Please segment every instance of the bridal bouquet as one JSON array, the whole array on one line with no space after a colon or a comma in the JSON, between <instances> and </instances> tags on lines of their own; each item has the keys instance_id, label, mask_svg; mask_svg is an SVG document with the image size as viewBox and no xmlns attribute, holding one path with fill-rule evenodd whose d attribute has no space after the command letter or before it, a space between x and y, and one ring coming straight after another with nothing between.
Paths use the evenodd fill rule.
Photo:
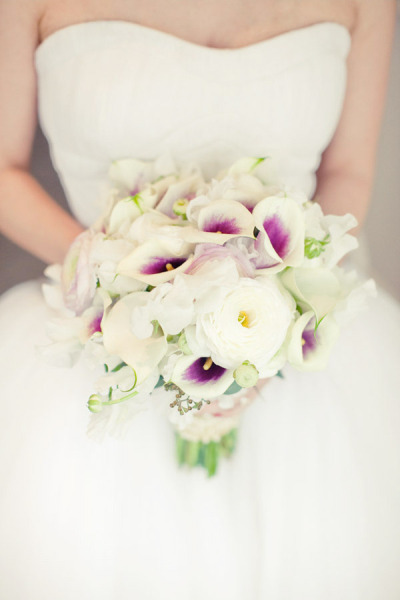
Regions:
<instances>
[{"instance_id":1,"label":"bridal bouquet","mask_svg":"<svg viewBox=\"0 0 400 600\"><path fill-rule=\"evenodd\" d=\"M138 410L154 403L164 408L175 428L178 459L181 464L203 465L211 476L216 470L219 457L232 454L241 412L250 401L248 391L261 379L279 375L286 362L300 370L314 371L325 366L338 333L338 317L347 308L352 309L361 289L357 282L337 264L357 243L347 232L357 224L353 216L324 215L318 203L309 201L303 193L276 183L270 159L243 158L210 181L205 181L198 169L189 166L179 169L164 159L149 163L129 159L114 162L109 170L112 187L107 208L94 226L79 236L70 249L63 266L48 267L47 274L54 282L43 287L47 302L60 313L49 325L48 332L54 342L44 350L58 363L72 365L82 352L90 364L99 370L87 406L93 414L92 429L112 431Z\"/></svg>"}]
</instances>

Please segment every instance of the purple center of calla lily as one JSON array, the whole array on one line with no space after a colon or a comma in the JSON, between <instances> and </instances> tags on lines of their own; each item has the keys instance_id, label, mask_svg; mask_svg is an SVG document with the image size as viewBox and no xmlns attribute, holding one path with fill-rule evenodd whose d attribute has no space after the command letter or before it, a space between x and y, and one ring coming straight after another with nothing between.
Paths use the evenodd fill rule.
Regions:
<instances>
[{"instance_id":1,"label":"purple center of calla lily","mask_svg":"<svg viewBox=\"0 0 400 600\"><path fill-rule=\"evenodd\" d=\"M170 257L169 258L163 257L152 257L147 264L144 265L141 269L142 274L150 275L165 272L169 270L173 270L177 268L183 264L186 260L186 258L182 258ZM171 265L172 269L167 269L167 265Z\"/></svg>"},{"instance_id":2,"label":"purple center of calla lily","mask_svg":"<svg viewBox=\"0 0 400 600\"><path fill-rule=\"evenodd\" d=\"M101 332L101 323L103 315L104 314L99 314L90 322L88 328L88 332L90 336L97 332Z\"/></svg>"},{"instance_id":3,"label":"purple center of calla lily","mask_svg":"<svg viewBox=\"0 0 400 600\"><path fill-rule=\"evenodd\" d=\"M202 228L204 232L230 234L237 234L241 232L240 228L237 224L235 218L229 218L220 215L216 215L206 220Z\"/></svg>"},{"instance_id":4,"label":"purple center of calla lily","mask_svg":"<svg viewBox=\"0 0 400 600\"><path fill-rule=\"evenodd\" d=\"M263 222L263 226L275 251L281 259L287 254L288 250L289 242L290 238L289 233L284 227L282 222L278 215L273 216L268 218Z\"/></svg>"},{"instance_id":5,"label":"purple center of calla lily","mask_svg":"<svg viewBox=\"0 0 400 600\"><path fill-rule=\"evenodd\" d=\"M183 379L187 381L191 381L197 384L205 384L212 381L216 381L220 379L225 373L226 369L214 363L210 367L208 370L204 369L204 365L207 359L205 356L194 361L186 370L183 375Z\"/></svg>"},{"instance_id":6,"label":"purple center of calla lily","mask_svg":"<svg viewBox=\"0 0 400 600\"><path fill-rule=\"evenodd\" d=\"M304 330L302 336L303 343L302 347L303 355L304 359L308 354L309 352L314 350L317 344L317 341L313 329L308 329L310 330Z\"/></svg>"}]
</instances>

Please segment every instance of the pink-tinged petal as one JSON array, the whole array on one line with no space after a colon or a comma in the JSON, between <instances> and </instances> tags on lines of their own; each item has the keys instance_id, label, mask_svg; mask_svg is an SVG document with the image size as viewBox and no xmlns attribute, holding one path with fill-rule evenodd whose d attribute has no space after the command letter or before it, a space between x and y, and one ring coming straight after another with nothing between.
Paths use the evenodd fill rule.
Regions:
<instances>
[{"instance_id":1,"label":"pink-tinged petal","mask_svg":"<svg viewBox=\"0 0 400 600\"><path fill-rule=\"evenodd\" d=\"M176 201L184 198L190 201L197 196L204 185L203 180L196 174L170 185L165 194L157 206L158 211L172 218L177 218L177 215L174 213L173 206Z\"/></svg>"},{"instance_id":2,"label":"pink-tinged petal","mask_svg":"<svg viewBox=\"0 0 400 600\"><path fill-rule=\"evenodd\" d=\"M89 229L78 236L73 243L68 251L62 268L61 279L61 284L65 306L79 316L85 309L89 307L94 297L96 289L96 279L93 265L90 260L90 256L93 237L93 234Z\"/></svg>"},{"instance_id":3,"label":"pink-tinged petal","mask_svg":"<svg viewBox=\"0 0 400 600\"><path fill-rule=\"evenodd\" d=\"M182 356L176 363L172 375L171 380L187 394L196 398L211 399L223 394L234 381L233 374L233 370L226 369L214 363L208 369L203 367L207 366L207 357Z\"/></svg>"},{"instance_id":4,"label":"pink-tinged petal","mask_svg":"<svg viewBox=\"0 0 400 600\"><path fill-rule=\"evenodd\" d=\"M215 244L198 244L195 250L194 259L185 272L189 274L194 274L210 261L213 260L223 261L230 257L235 261L240 277L254 277L254 268L247 256L241 252L236 246L230 246L229 242L223 246Z\"/></svg>"},{"instance_id":5,"label":"pink-tinged petal","mask_svg":"<svg viewBox=\"0 0 400 600\"><path fill-rule=\"evenodd\" d=\"M169 243L162 243L156 240L152 240L145 243L138 247L121 261L118 266L118 273L152 285L157 285L173 279L177 273L184 272L190 264L192 260L191 252L192 246L184 244L179 240L169 240Z\"/></svg>"}]
</instances>

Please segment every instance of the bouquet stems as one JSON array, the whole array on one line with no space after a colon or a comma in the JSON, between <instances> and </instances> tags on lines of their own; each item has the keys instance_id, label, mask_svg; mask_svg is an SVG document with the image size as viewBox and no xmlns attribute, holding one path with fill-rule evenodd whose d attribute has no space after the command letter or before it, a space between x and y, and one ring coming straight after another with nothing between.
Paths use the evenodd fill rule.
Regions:
<instances>
[{"instance_id":1,"label":"bouquet stems","mask_svg":"<svg viewBox=\"0 0 400 600\"><path fill-rule=\"evenodd\" d=\"M180 466L185 465L192 467L198 466L202 467L206 470L209 478L216 474L220 457L230 457L233 453L235 449L237 438L237 429L233 429L218 441L211 441L207 443L199 441L191 441L184 438L178 433L176 433L176 450L178 463Z\"/></svg>"}]
</instances>

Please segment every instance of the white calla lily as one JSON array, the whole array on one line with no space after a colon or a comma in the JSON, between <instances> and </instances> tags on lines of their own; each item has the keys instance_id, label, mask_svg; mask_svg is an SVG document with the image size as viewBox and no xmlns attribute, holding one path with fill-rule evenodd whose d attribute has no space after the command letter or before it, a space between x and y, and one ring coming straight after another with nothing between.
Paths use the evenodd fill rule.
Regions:
<instances>
[{"instance_id":1,"label":"white calla lily","mask_svg":"<svg viewBox=\"0 0 400 600\"><path fill-rule=\"evenodd\" d=\"M155 210L150 210L141 216L132 224L128 235L129 239L134 240L137 244L142 244L152 238L157 238L158 241L174 244L174 248L178 248L181 244L183 252L187 242L188 236L184 235L186 227L183 223L169 217Z\"/></svg>"},{"instance_id":2,"label":"white calla lily","mask_svg":"<svg viewBox=\"0 0 400 600\"><path fill-rule=\"evenodd\" d=\"M284 286L293 296L301 307L306 310L312 309L316 317L318 324L329 313L333 310L341 298L343 293L342 287L338 278L331 270L320 268L311 269L301 268L296 269L289 269L280 275L280 279Z\"/></svg>"},{"instance_id":3,"label":"white calla lily","mask_svg":"<svg viewBox=\"0 0 400 600\"><path fill-rule=\"evenodd\" d=\"M290 364L296 368L303 371L316 371L324 369L326 367L332 348L336 341L339 333L338 327L333 317L328 315L323 319L317 328L315 327L316 319L313 311L308 311L299 317L294 324L290 332L287 353L287 357Z\"/></svg>"},{"instance_id":4,"label":"white calla lily","mask_svg":"<svg viewBox=\"0 0 400 600\"><path fill-rule=\"evenodd\" d=\"M256 228L260 231L257 237L256 247L260 255L258 270L262 268L263 259L265 259L265 268L271 273L280 271L289 266L298 266L302 263L304 256L304 218L301 208L294 199L287 197L272 196L260 201L253 210L253 216Z\"/></svg>"},{"instance_id":5,"label":"white calla lily","mask_svg":"<svg viewBox=\"0 0 400 600\"><path fill-rule=\"evenodd\" d=\"M234 381L232 369L226 369L214 363L207 357L183 356L176 361L172 374L171 380L181 389L187 394L196 398L206 399L213 398L224 393Z\"/></svg>"},{"instance_id":6,"label":"white calla lily","mask_svg":"<svg viewBox=\"0 0 400 600\"><path fill-rule=\"evenodd\" d=\"M197 195L200 194L202 189L205 185L203 180L197 173L177 182L174 184L170 185L165 194L158 204L157 206L157 210L166 215L172 218L176 218L173 208L174 203L178 200L184 198L191 200Z\"/></svg>"},{"instance_id":7,"label":"white calla lily","mask_svg":"<svg viewBox=\"0 0 400 600\"><path fill-rule=\"evenodd\" d=\"M140 384L156 370L168 347L166 338L158 333L145 339L141 339L134 335L131 326L132 315L136 307L144 306L147 302L147 292L137 292L128 295L118 301L103 318L102 325L104 347L110 354L118 356L136 372L138 384Z\"/></svg>"},{"instance_id":8,"label":"white calla lily","mask_svg":"<svg viewBox=\"0 0 400 600\"><path fill-rule=\"evenodd\" d=\"M190 254L192 246L188 245L182 246L181 240L177 240L171 239L162 243L156 239L152 239L138 247L120 262L118 266L118 273L144 282L150 285L157 285L173 279L177 273L182 272L187 268L193 259Z\"/></svg>"}]
</instances>

